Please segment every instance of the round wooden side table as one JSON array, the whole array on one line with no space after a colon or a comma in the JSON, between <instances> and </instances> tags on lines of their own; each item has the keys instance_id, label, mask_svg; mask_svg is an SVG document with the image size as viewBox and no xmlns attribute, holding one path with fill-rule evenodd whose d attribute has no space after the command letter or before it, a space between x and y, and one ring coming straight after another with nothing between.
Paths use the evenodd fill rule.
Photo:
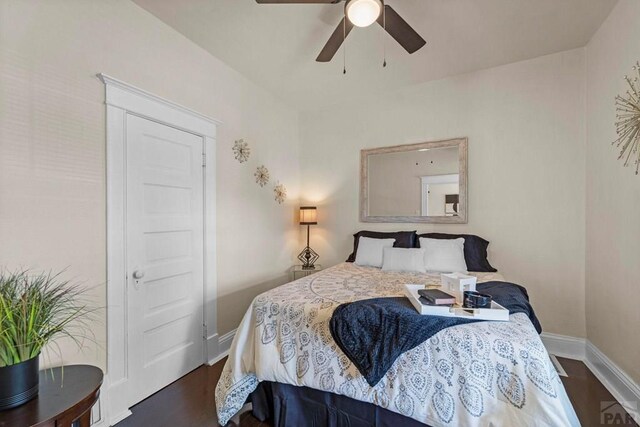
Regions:
<instances>
[{"instance_id":1,"label":"round wooden side table","mask_svg":"<svg viewBox=\"0 0 640 427\"><path fill-rule=\"evenodd\" d=\"M39 371L39 392L36 398L21 406L4 411L0 411L0 427L89 427L91 420L91 409L98 399L103 378L103 372L97 367L85 365L70 365L63 368L56 368Z\"/></svg>"}]
</instances>

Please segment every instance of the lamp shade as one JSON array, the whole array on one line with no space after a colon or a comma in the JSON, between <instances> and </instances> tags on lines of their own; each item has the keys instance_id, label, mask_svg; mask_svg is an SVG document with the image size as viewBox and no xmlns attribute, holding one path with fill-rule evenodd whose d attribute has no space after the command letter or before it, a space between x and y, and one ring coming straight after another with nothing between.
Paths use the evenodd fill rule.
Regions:
<instances>
[{"instance_id":1,"label":"lamp shade","mask_svg":"<svg viewBox=\"0 0 640 427\"><path fill-rule=\"evenodd\" d=\"M300 225L317 225L317 208L309 206L300 207Z\"/></svg>"}]
</instances>

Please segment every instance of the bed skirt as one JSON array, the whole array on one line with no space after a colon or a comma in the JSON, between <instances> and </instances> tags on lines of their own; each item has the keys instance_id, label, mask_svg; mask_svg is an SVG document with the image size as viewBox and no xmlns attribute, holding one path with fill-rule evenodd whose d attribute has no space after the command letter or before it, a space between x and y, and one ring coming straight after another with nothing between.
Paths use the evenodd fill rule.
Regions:
<instances>
[{"instance_id":1,"label":"bed skirt","mask_svg":"<svg viewBox=\"0 0 640 427\"><path fill-rule=\"evenodd\" d=\"M261 421L269 420L273 427L297 427L301 426L318 427L425 427L426 425L415 420L366 402L359 401L348 397L304 387L272 382L261 382L249 398L252 404L254 416Z\"/></svg>"}]
</instances>

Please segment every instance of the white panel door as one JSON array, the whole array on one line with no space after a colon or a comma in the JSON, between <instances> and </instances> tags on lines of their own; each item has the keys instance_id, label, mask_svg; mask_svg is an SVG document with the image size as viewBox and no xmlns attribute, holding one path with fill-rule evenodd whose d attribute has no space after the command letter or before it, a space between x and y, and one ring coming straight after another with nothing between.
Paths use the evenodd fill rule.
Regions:
<instances>
[{"instance_id":1,"label":"white panel door","mask_svg":"<svg viewBox=\"0 0 640 427\"><path fill-rule=\"evenodd\" d=\"M128 115L126 138L127 193L126 204L127 217L128 325L128 370L131 381L129 403L133 405L174 381L202 364L204 359L203 328L203 169L203 138L134 115Z\"/></svg>"}]
</instances>

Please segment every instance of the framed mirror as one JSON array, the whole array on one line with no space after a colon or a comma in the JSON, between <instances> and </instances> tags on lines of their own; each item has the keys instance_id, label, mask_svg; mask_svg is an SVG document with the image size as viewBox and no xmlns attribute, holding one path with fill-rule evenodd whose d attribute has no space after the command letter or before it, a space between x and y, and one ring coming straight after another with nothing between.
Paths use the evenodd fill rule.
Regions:
<instances>
[{"instance_id":1,"label":"framed mirror","mask_svg":"<svg viewBox=\"0 0 640 427\"><path fill-rule=\"evenodd\" d=\"M409 223L467 223L468 208L467 204L468 190L467 158L468 146L467 138L455 139L361 150L360 220L364 222Z\"/></svg>"}]
</instances>

